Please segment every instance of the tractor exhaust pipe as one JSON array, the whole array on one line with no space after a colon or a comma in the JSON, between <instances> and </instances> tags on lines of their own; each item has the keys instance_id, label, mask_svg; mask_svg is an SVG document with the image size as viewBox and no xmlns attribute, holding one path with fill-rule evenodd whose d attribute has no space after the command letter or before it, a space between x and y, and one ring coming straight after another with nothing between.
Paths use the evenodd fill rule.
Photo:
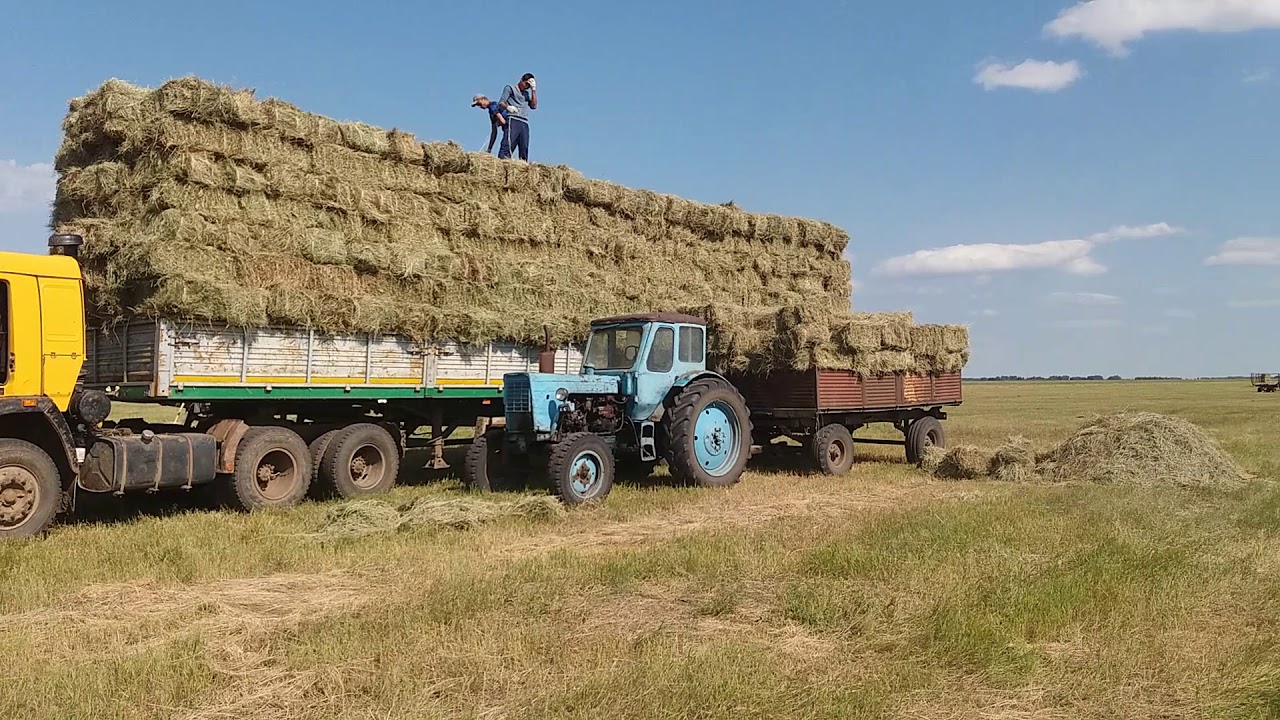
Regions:
<instances>
[{"instance_id":1,"label":"tractor exhaust pipe","mask_svg":"<svg viewBox=\"0 0 1280 720\"><path fill-rule=\"evenodd\" d=\"M538 357L539 373L549 374L555 372L555 366L556 352L551 344L551 336L549 327L544 325L544 346Z\"/></svg>"}]
</instances>

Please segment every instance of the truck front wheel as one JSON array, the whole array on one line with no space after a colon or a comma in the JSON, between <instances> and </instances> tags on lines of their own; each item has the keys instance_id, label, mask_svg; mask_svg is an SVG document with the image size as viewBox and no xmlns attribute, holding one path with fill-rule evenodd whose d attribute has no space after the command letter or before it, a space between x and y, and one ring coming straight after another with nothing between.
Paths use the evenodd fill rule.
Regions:
<instances>
[{"instance_id":1,"label":"truck front wheel","mask_svg":"<svg viewBox=\"0 0 1280 720\"><path fill-rule=\"evenodd\" d=\"M753 429L747 405L739 392L725 381L709 378L696 381L683 388L673 401L665 420L667 460L672 474L678 481L706 487L727 487L738 482L750 457Z\"/></svg>"},{"instance_id":2,"label":"truck front wheel","mask_svg":"<svg viewBox=\"0 0 1280 720\"><path fill-rule=\"evenodd\" d=\"M0 441L0 540L35 537L45 531L53 521L61 501L61 487L60 476L52 459L38 447L22 440L6 439Z\"/></svg>"},{"instance_id":3,"label":"truck front wheel","mask_svg":"<svg viewBox=\"0 0 1280 720\"><path fill-rule=\"evenodd\" d=\"M481 492L497 492L517 489L526 473L520 472L524 465L509 457L504 447L505 433L501 428L495 428L475 437L469 447L465 456L463 468L463 481L470 489Z\"/></svg>"},{"instance_id":4,"label":"truck front wheel","mask_svg":"<svg viewBox=\"0 0 1280 720\"><path fill-rule=\"evenodd\" d=\"M614 483L615 467L614 458L611 450L601 437L591 433L577 433L570 435L554 446L551 452L548 467L553 492L566 504L577 505L605 498L610 492Z\"/></svg>"},{"instance_id":5,"label":"truck front wheel","mask_svg":"<svg viewBox=\"0 0 1280 720\"><path fill-rule=\"evenodd\" d=\"M231 480L234 498L238 505L248 511L296 506L305 498L311 482L312 460L307 443L296 433L286 427L251 427L242 438L235 454L235 470Z\"/></svg>"}]
</instances>

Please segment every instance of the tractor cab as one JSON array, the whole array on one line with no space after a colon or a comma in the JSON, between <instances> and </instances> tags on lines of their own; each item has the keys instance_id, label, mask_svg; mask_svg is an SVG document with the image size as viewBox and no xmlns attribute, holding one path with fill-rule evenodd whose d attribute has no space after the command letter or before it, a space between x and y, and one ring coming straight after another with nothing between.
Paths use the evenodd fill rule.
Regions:
<instances>
[{"instance_id":1,"label":"tractor cab","mask_svg":"<svg viewBox=\"0 0 1280 720\"><path fill-rule=\"evenodd\" d=\"M615 458L638 461L644 467L665 459L676 478L699 485L720 487L736 482L752 449L749 412L739 392L724 378L706 368L707 332L703 319L678 313L645 313L604 318L592 322L579 374L512 372L504 377L504 426L475 440L464 473L472 487L492 488L515 463L542 456L557 494L571 504L602 498L611 486ZM500 471L498 454L505 457Z\"/></svg>"}]
</instances>

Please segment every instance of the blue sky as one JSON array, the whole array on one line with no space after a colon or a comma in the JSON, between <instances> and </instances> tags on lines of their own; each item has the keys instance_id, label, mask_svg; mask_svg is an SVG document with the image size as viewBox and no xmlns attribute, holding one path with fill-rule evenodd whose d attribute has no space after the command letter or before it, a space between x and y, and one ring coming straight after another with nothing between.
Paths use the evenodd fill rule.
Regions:
<instances>
[{"instance_id":1,"label":"blue sky","mask_svg":"<svg viewBox=\"0 0 1280 720\"><path fill-rule=\"evenodd\" d=\"M494 95L526 70L538 74L540 103L532 128L532 160L572 165L591 176L711 202L734 201L748 209L824 219L849 231L859 310L912 309L919 321L971 323L974 373L1236 374L1280 368L1280 338L1270 330L1280 302L1280 0L1031 0L959 3L949 0L790 2L517 3L303 2L180 4L122 0L111 5L63 2L9 4L0 46L0 248L42 252L55 151L67 102L113 76L149 86L189 73L280 97L317 112L483 148L489 128L468 100L476 91Z\"/></svg>"}]
</instances>

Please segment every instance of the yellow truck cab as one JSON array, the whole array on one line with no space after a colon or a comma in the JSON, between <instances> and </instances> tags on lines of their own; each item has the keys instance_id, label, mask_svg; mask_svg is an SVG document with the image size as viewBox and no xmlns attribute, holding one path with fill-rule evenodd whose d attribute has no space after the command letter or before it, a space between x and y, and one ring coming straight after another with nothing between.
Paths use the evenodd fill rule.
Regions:
<instances>
[{"instance_id":1,"label":"yellow truck cab","mask_svg":"<svg viewBox=\"0 0 1280 720\"><path fill-rule=\"evenodd\" d=\"M40 532L51 522L78 471L79 458L69 417L78 415L91 424L99 424L110 410L110 400L100 393L75 391L85 354L85 324L82 275L75 256L82 240L76 236L56 235L50 239L50 256L0 252L0 538L29 536Z\"/></svg>"}]
</instances>

